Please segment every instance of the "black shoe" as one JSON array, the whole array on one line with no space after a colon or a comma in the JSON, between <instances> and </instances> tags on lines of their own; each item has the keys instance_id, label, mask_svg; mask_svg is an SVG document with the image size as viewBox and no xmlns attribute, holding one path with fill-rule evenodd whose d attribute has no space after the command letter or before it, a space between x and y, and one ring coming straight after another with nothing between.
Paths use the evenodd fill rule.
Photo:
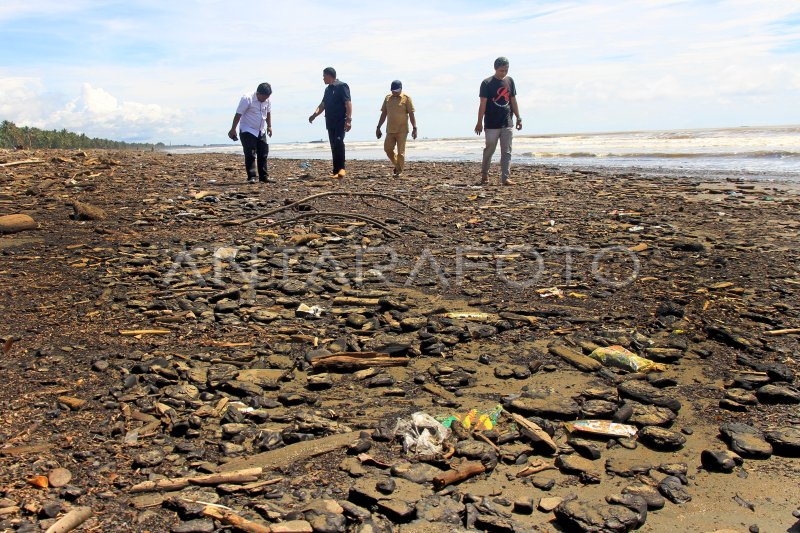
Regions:
<instances>
[{"instance_id":1,"label":"black shoe","mask_svg":"<svg viewBox=\"0 0 800 533\"><path fill-rule=\"evenodd\" d=\"M261 178L258 180L262 183L273 183L277 182L273 179L268 177L263 177L265 178Z\"/></svg>"},{"instance_id":2,"label":"black shoe","mask_svg":"<svg viewBox=\"0 0 800 533\"><path fill-rule=\"evenodd\" d=\"M249 177L247 181L249 183L256 183L257 181L256 177Z\"/></svg>"}]
</instances>

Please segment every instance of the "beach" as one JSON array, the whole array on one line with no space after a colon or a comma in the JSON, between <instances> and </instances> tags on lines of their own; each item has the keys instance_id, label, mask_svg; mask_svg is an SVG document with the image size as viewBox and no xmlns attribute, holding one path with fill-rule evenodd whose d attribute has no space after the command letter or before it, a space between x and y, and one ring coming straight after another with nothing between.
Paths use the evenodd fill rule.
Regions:
<instances>
[{"instance_id":1,"label":"beach","mask_svg":"<svg viewBox=\"0 0 800 533\"><path fill-rule=\"evenodd\" d=\"M410 159L403 178L392 178L390 164L379 157L348 161L346 179L330 180L328 155L269 158L273 184L246 184L241 153L210 153L34 151L0 151L0 215L28 215L37 228L0 234L3 318L0 406L0 530L51 526L62 509L90 507L89 523L104 531L199 531L238 519L293 531L561 531L566 530L785 531L797 526L800 436L796 380L800 321L800 184L792 169L745 172L557 164L558 158L514 157L511 188L497 186L498 163L493 164L490 186L476 187L480 164L473 160ZM440 449L414 455L405 451L394 427L420 411L438 419L491 412L505 411L481 432L457 426ZM662 366L648 373L606 365L591 357L598 348L621 347ZM627 437L580 433L567 423L587 419L618 423L634 430ZM242 476L214 483L197 477L235 471ZM474 470L462 480L441 481L466 464ZM157 480L174 482L168 492L146 487Z\"/></svg>"}]
</instances>

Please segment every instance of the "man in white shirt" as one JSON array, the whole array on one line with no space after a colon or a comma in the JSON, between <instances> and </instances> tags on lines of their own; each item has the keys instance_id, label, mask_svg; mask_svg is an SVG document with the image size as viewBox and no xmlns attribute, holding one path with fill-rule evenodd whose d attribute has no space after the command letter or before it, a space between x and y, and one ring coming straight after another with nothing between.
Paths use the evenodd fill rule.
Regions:
<instances>
[{"instance_id":1,"label":"man in white shirt","mask_svg":"<svg viewBox=\"0 0 800 533\"><path fill-rule=\"evenodd\" d=\"M272 92L270 84L265 82L258 85L256 92L251 95L243 95L236 110L228 136L234 141L238 140L236 129L238 124L245 160L245 165L249 183L256 183L256 179L263 183L275 181L269 178L267 159L269 148L267 141L267 136L272 137L271 118L271 105L269 98Z\"/></svg>"}]
</instances>

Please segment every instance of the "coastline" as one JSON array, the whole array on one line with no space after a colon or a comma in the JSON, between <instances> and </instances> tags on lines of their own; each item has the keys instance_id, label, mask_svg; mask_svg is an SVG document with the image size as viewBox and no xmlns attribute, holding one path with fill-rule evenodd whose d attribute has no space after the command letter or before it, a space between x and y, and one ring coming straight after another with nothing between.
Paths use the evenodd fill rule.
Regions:
<instances>
[{"instance_id":1,"label":"coastline","mask_svg":"<svg viewBox=\"0 0 800 533\"><path fill-rule=\"evenodd\" d=\"M763 431L800 426L795 405L757 400L732 406L722 400L756 394L763 364L798 372L797 335L769 335L768 331L800 327L800 184L741 178L669 176L512 163L513 187L476 187L478 162L408 162L406 177L392 180L388 160L348 160L346 180L329 180L329 160L271 159L272 185L245 184L241 154L41 151L20 153L0 152L0 163L36 158L41 163L0 168L0 214L25 213L38 222L39 229L1 236L0 274L6 318L0 337L13 340L0 368L0 402L10 414L0 424L4 444L63 442L40 454L49 464L68 465L82 494L80 503L102 511L96 519L107 530L166 530L182 521L168 504L146 505L130 488L154 476L176 477L266 451L257 436L275 432L290 441L382 427L419 410L439 417L503 404L553 429L562 459L578 457L561 422L634 405L638 416L666 416L668 411L625 396L625 383L645 383L682 404L663 425L686 441L667 451L644 441L592 440L600 455L581 475L563 466L529 478L515 476L529 460L555 461L523 438L489 440L501 450L494 469L437 494L425 483L394 476L400 489L392 496L375 496L388 510L372 517L388 524L434 517L430 509L489 498L511 522L527 527L554 528L554 514L535 510L539 498L575 496L593 508L636 482L655 488L674 471L693 499L649 513L644 530L788 529L793 526L794 495L784 489L800 481L797 459L776 453L767 459L747 459L729 475L701 469L701 451L728 449L718 432L724 422L747 423ZM313 499L356 500L354 493L365 495L390 472L340 450L267 470L264 479L278 479L274 502L281 510L299 510ZM550 350L556 344L579 352L592 345L620 344L643 354L659 354L668 370L649 378L612 369L581 371ZM310 364L320 349L353 352L389 350L410 358L405 366L367 372L315 372ZM12 488L3 495L14 504L56 497L19 481L44 471L39 455L5 455L0 484ZM202 493L259 520L247 493L225 493L212 487ZM405 459L400 443L366 438L377 461L392 465ZM302 198L329 192L371 193L388 197L329 196L246 224L231 223L283 208ZM103 208L103 220L71 220L74 200ZM58 408L60 395L86 400L78 409ZM242 408L241 416L215 411L222 401ZM534 502L531 515L512 510L527 497ZM443 318L446 312L476 314L479 320ZM47 520L18 513L2 520ZM153 329L166 333L130 335L120 333ZM483 440L470 445L493 450Z\"/></svg>"}]
</instances>

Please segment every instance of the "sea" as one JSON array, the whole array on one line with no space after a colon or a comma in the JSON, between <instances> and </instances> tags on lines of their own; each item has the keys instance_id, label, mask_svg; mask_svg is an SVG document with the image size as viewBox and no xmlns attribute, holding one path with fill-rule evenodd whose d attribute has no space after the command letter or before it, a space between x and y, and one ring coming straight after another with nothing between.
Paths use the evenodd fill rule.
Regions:
<instances>
[{"instance_id":1,"label":"sea","mask_svg":"<svg viewBox=\"0 0 800 533\"><path fill-rule=\"evenodd\" d=\"M645 175L678 176L730 179L740 178L800 182L800 125L750 127L647 131L526 135L514 134L512 163L554 166L586 170L599 169L617 172L630 172ZM451 161L480 162L484 140L476 136L471 138L408 139L406 151L406 161ZM270 143L270 157L309 160L330 159L328 142L318 141L303 143ZM382 160L386 158L382 148L382 141L346 141L347 159ZM242 153L238 144L170 149L174 153ZM499 157L499 148L494 159Z\"/></svg>"}]
</instances>

